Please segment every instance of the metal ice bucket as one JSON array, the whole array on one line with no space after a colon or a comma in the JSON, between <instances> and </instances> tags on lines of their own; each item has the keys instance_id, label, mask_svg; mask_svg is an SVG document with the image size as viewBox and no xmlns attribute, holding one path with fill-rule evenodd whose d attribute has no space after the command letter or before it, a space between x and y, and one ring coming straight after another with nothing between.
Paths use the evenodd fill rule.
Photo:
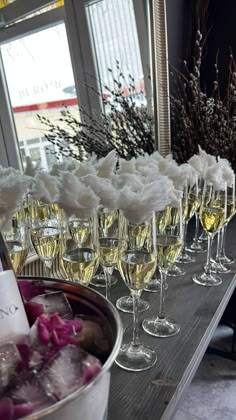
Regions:
<instances>
[{"instance_id":1,"label":"metal ice bucket","mask_svg":"<svg viewBox=\"0 0 236 420\"><path fill-rule=\"evenodd\" d=\"M109 351L99 374L86 385L71 394L62 400L45 409L39 411L24 418L24 420L34 420L38 419L57 420L105 420L107 417L107 408L109 395L110 377L110 369L118 353L122 339L122 324L118 313L114 306L100 294L90 289L71 282L66 282L58 279L40 278L45 284L47 290L52 291L62 291L68 299L75 314L83 314L87 316L95 318L106 325L106 338L108 341ZM20 280L38 281L38 279L34 277L21 277Z\"/></svg>"}]
</instances>

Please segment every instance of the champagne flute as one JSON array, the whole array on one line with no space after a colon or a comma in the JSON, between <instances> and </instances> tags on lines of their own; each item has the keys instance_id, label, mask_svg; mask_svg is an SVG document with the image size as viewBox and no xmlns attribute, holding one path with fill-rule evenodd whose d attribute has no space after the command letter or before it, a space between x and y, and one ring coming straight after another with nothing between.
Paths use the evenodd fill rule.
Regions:
<instances>
[{"instance_id":1,"label":"champagne flute","mask_svg":"<svg viewBox=\"0 0 236 420\"><path fill-rule=\"evenodd\" d=\"M166 206L166 208L160 211L156 212L155 216L156 218L156 226L157 234L164 234L165 229L169 226L171 218L171 208L170 206ZM157 278L157 269L156 272L146 288L144 289L145 291L154 293L156 292L160 292L160 278ZM167 290L168 287L167 282L165 286Z\"/></svg>"},{"instance_id":2,"label":"champagne flute","mask_svg":"<svg viewBox=\"0 0 236 420\"><path fill-rule=\"evenodd\" d=\"M231 186L227 186L227 207L226 218L223 227L218 231L217 242L217 250L215 259L211 259L211 268L212 272L219 273L227 273L231 271L229 267L225 266L223 262L224 256L224 250L223 245L225 241L225 230L230 220L231 220L235 213L235 177L233 177L233 185Z\"/></svg>"},{"instance_id":3,"label":"champagne flute","mask_svg":"<svg viewBox=\"0 0 236 420\"><path fill-rule=\"evenodd\" d=\"M83 247L83 246L89 238L91 229L91 222L90 218L79 218L73 216L69 218L68 225L69 232L73 241L77 246L79 248Z\"/></svg>"},{"instance_id":4,"label":"champagne flute","mask_svg":"<svg viewBox=\"0 0 236 420\"><path fill-rule=\"evenodd\" d=\"M235 182L235 175L233 178L233 184L231 188L230 187L228 188L229 200L229 209L227 206L227 217L228 219L224 226L223 225L221 236L222 234L221 241L221 250L220 259L223 264L231 264L235 262L234 258L228 255L228 257L225 252L226 233L228 224L233 217L235 213L236 209L235 202L235 187L236 189Z\"/></svg>"},{"instance_id":5,"label":"champagne flute","mask_svg":"<svg viewBox=\"0 0 236 420\"><path fill-rule=\"evenodd\" d=\"M106 283L106 297L109 301L110 299L111 279L113 271L118 262L118 258L119 240L118 238L109 237L105 237L103 238L99 238L100 259L100 263L103 269L105 275Z\"/></svg>"},{"instance_id":6,"label":"champagne flute","mask_svg":"<svg viewBox=\"0 0 236 420\"><path fill-rule=\"evenodd\" d=\"M227 217L227 183L224 184L224 189L218 191L214 188L212 184L208 184L205 180L202 202L200 209L200 220L204 230L208 233L208 241L207 262L204 268L204 273L199 275L193 275L193 281L198 284L204 286L215 286L220 285L222 281L220 277L213 275L211 271L211 259L212 245L215 234L221 229L224 224Z\"/></svg>"},{"instance_id":7,"label":"champagne flute","mask_svg":"<svg viewBox=\"0 0 236 420\"><path fill-rule=\"evenodd\" d=\"M139 247L137 247L137 237L133 237L133 225L125 216L122 211L119 217L122 217L122 228L120 228L120 240L118 266L121 276L127 286L130 290L133 300L133 337L132 341L121 346L116 362L121 367L130 371L142 371L151 368L156 361L157 357L155 351L140 343L138 335L138 302L142 291L149 282L156 268L156 235L155 214L153 213L149 222L150 229L149 234L149 242L145 249L138 240ZM135 225L137 229L138 224Z\"/></svg>"},{"instance_id":8,"label":"champagne flute","mask_svg":"<svg viewBox=\"0 0 236 420\"><path fill-rule=\"evenodd\" d=\"M187 230L188 224L190 220L193 216L196 210L200 205L200 201L198 183L198 177L196 174L196 179L195 184L191 187L186 181L184 188L182 205L183 231L183 247L180 255L177 261L183 263L188 263L195 262L195 258L191 256L187 253Z\"/></svg>"},{"instance_id":9,"label":"champagne flute","mask_svg":"<svg viewBox=\"0 0 236 420\"><path fill-rule=\"evenodd\" d=\"M178 229L179 228L180 208L170 206L170 213L169 222L167 228L169 228L172 235L174 235L177 228ZM181 267L180 267L175 263L169 267L168 270L167 275L171 277L175 277L185 275L186 271Z\"/></svg>"},{"instance_id":10,"label":"champagne flute","mask_svg":"<svg viewBox=\"0 0 236 420\"><path fill-rule=\"evenodd\" d=\"M202 194L203 186L204 182L202 178L199 178L198 181L199 191L198 196L199 194L199 199L195 211L195 231L193 241L191 245L190 244L190 249L195 252L204 252L207 250L201 245L201 241L199 241L199 227L200 223L199 214L202 196Z\"/></svg>"},{"instance_id":11,"label":"champagne flute","mask_svg":"<svg viewBox=\"0 0 236 420\"><path fill-rule=\"evenodd\" d=\"M114 235L114 231L118 229L118 209L109 209L102 206L99 206L97 214L98 222L99 237L107 238ZM103 271L95 275L91 282L92 285L96 287L107 287L107 282L106 277L104 273L104 268ZM109 278L110 287L117 283L116 277L111 274ZM109 270L112 271L114 270Z\"/></svg>"},{"instance_id":12,"label":"champagne flute","mask_svg":"<svg viewBox=\"0 0 236 420\"><path fill-rule=\"evenodd\" d=\"M162 235L157 235L156 241L157 253L157 262L161 275L160 304L158 317L144 319L142 325L144 330L150 335L158 337L169 337L178 333L180 329L179 325L174 321L166 316L165 311L165 286L168 269L174 264L181 251L183 239L182 212L182 205L181 200L176 207L179 211L179 218L175 230L171 232L167 232Z\"/></svg>"},{"instance_id":13,"label":"champagne flute","mask_svg":"<svg viewBox=\"0 0 236 420\"><path fill-rule=\"evenodd\" d=\"M99 248L98 243L97 220L96 215L88 218L89 228L89 235L87 236L87 240L83 242L81 246L71 240L66 241L64 252L62 258L62 263L64 267L64 270L70 280L86 286L88 285L95 274L99 265Z\"/></svg>"},{"instance_id":14,"label":"champagne flute","mask_svg":"<svg viewBox=\"0 0 236 420\"><path fill-rule=\"evenodd\" d=\"M60 211L56 215L51 205L36 201L33 201L30 206L31 240L36 253L44 265L44 271L46 276L50 276L52 265L54 260L58 254L60 250L61 237L62 231L62 216Z\"/></svg>"},{"instance_id":15,"label":"champagne flute","mask_svg":"<svg viewBox=\"0 0 236 420\"><path fill-rule=\"evenodd\" d=\"M139 250L146 249L146 246L149 240L150 228L150 221L148 220L141 223L129 223L127 228L129 237L129 242L134 249ZM120 311L128 313L133 313L133 300L132 293L128 296L124 296L120 298L116 301L116 306ZM149 308L149 303L145 300L140 298L137 303L138 308L138 312L143 312ZM120 223L122 223L122 216L120 216Z\"/></svg>"},{"instance_id":16,"label":"champagne flute","mask_svg":"<svg viewBox=\"0 0 236 420\"><path fill-rule=\"evenodd\" d=\"M28 255L29 249L29 238L28 227L26 223L25 224L25 219L23 209L19 208L12 218L11 223L11 227L4 234L5 242L6 242L9 254L12 264L16 276L20 274L26 261Z\"/></svg>"}]
</instances>

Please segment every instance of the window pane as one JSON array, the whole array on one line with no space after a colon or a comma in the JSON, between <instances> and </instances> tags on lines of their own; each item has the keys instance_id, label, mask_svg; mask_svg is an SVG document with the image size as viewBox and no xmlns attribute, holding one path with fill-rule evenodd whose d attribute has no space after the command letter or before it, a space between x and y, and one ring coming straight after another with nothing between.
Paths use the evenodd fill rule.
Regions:
<instances>
[{"instance_id":1,"label":"window pane","mask_svg":"<svg viewBox=\"0 0 236 420\"><path fill-rule=\"evenodd\" d=\"M129 74L134 78L134 82L137 102L146 103L144 92L144 81L137 30L133 4L133 0L102 0L86 6L90 22L91 29L94 42L94 50L96 54L97 62L101 83L112 89L117 87L114 83L114 76L118 76L117 65L117 60L124 76L123 85L123 93L126 97L130 95L129 88ZM107 70L112 68L112 72Z\"/></svg>"},{"instance_id":2,"label":"window pane","mask_svg":"<svg viewBox=\"0 0 236 420\"><path fill-rule=\"evenodd\" d=\"M75 87L65 27L63 23L8 43L1 46L1 50L16 127L18 138L25 153L25 157L30 156L37 164L41 158L41 166L46 169L50 168L50 164L56 159L47 159L46 150L50 143L43 141L45 131L45 127L41 125L37 117L37 114L43 115L57 123L60 116L60 111L65 103L73 111L78 119L79 117ZM25 165L25 159L22 155L23 163Z\"/></svg>"}]
</instances>

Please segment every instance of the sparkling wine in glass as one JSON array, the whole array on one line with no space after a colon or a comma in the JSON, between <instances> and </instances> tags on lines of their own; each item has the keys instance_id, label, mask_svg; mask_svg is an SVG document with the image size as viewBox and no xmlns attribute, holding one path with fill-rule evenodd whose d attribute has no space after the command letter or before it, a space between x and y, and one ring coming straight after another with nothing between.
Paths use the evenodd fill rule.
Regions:
<instances>
[{"instance_id":1,"label":"sparkling wine in glass","mask_svg":"<svg viewBox=\"0 0 236 420\"><path fill-rule=\"evenodd\" d=\"M95 215L88 219L90 228L89 229L89 234L86 240L80 246L72 240L67 240L64 248L64 252L62 256L62 264L69 280L73 281L86 286L90 283L93 277L96 273L97 269L99 265L99 249L98 244L97 221Z\"/></svg>"},{"instance_id":2,"label":"sparkling wine in glass","mask_svg":"<svg viewBox=\"0 0 236 420\"><path fill-rule=\"evenodd\" d=\"M167 227L170 230L170 234L173 235L175 234L177 228L178 229L179 228L180 208L171 206L169 206L170 208L169 219ZM167 275L171 277L175 277L184 275L187 272L183 269L185 268L180 267L175 263L168 268L168 270Z\"/></svg>"},{"instance_id":3,"label":"sparkling wine in glass","mask_svg":"<svg viewBox=\"0 0 236 420\"><path fill-rule=\"evenodd\" d=\"M119 240L118 238L108 237L100 237L99 240L100 260L100 264L102 267L105 275L106 283L106 297L109 301L110 299L111 280L114 268L117 266L118 260Z\"/></svg>"},{"instance_id":4,"label":"sparkling wine in glass","mask_svg":"<svg viewBox=\"0 0 236 420\"><path fill-rule=\"evenodd\" d=\"M147 286L156 268L156 235L155 216L153 212L149 224L150 228L149 233L149 241L147 247L142 246L138 247L134 247L134 236L131 234L132 230L132 223L122 214L122 219L123 227L120 231L120 240L119 249L118 268L122 278L129 289L131 293L133 301L133 338L131 342L125 343L121 346L116 362L121 367L130 371L142 371L151 368L157 360L156 352L140 342L138 335L138 302L143 289ZM137 240L135 243L137 246Z\"/></svg>"},{"instance_id":5,"label":"sparkling wine in glass","mask_svg":"<svg viewBox=\"0 0 236 420\"><path fill-rule=\"evenodd\" d=\"M94 249L90 248L83 247L81 248L72 248L66 249L62 259L65 271L69 279L80 284L87 286L90 282L97 270L99 262L99 254Z\"/></svg>"},{"instance_id":6,"label":"sparkling wine in glass","mask_svg":"<svg viewBox=\"0 0 236 420\"><path fill-rule=\"evenodd\" d=\"M73 241L78 247L82 247L87 241L89 237L91 230L91 226L90 219L70 218L68 225L69 232Z\"/></svg>"},{"instance_id":7,"label":"sparkling wine in glass","mask_svg":"<svg viewBox=\"0 0 236 420\"><path fill-rule=\"evenodd\" d=\"M137 250L145 250L149 240L151 228L150 223L150 219L141 223L131 223L130 221L127 227L130 247ZM121 311L127 313L133 313L133 298L131 293L129 296L123 296L116 301L116 307ZM137 303L138 307L138 312L143 312L149 308L149 303L145 300L140 298ZM122 216L120 216L120 228L122 228ZM148 284L145 286L148 287Z\"/></svg>"},{"instance_id":8,"label":"sparkling wine in glass","mask_svg":"<svg viewBox=\"0 0 236 420\"><path fill-rule=\"evenodd\" d=\"M4 233L4 237L6 242L9 254L14 271L16 275L20 274L26 261L28 255L29 249L29 240L28 227L26 223L25 224L25 219L23 209L20 208L13 216L11 222L11 227Z\"/></svg>"},{"instance_id":9,"label":"sparkling wine in glass","mask_svg":"<svg viewBox=\"0 0 236 420\"><path fill-rule=\"evenodd\" d=\"M62 229L63 219L62 214L59 210L56 215L52 208L51 204L46 204L33 200L30 206L30 225L31 241L35 251L38 256L44 265L45 276L50 276L51 271L53 262L59 253L62 236Z\"/></svg>"},{"instance_id":10,"label":"sparkling wine in glass","mask_svg":"<svg viewBox=\"0 0 236 420\"><path fill-rule=\"evenodd\" d=\"M180 255L178 261L182 263L188 263L195 262L195 258L188 253L187 244L187 231L188 223L195 213L196 209L198 209L200 205L200 200L198 182L198 177L196 174L196 179L195 183L192 187L186 182L183 193L182 208L183 230L184 234L183 239L183 247Z\"/></svg>"},{"instance_id":11,"label":"sparkling wine in glass","mask_svg":"<svg viewBox=\"0 0 236 420\"><path fill-rule=\"evenodd\" d=\"M101 238L118 237L118 209L110 209L100 206L97 213L99 237ZM96 274L92 280L91 284L96 287L107 287L107 279L104 273L104 268L101 272ZM118 282L117 281L116 277L111 274L109 278L110 287ZM113 270L108 271L113 272L116 267L115 264Z\"/></svg>"},{"instance_id":12,"label":"sparkling wine in glass","mask_svg":"<svg viewBox=\"0 0 236 420\"><path fill-rule=\"evenodd\" d=\"M183 243L182 216L181 200L178 205L179 213L179 219L174 231L167 231L162 235L157 235L156 239L157 257L157 263L161 276L160 301L159 311L158 316L145 319L142 324L144 330L149 334L158 337L167 337L172 336L178 333L180 329L179 325L174 321L166 316L165 309L165 288L167 273L169 268L174 265L175 262L181 251Z\"/></svg>"},{"instance_id":13,"label":"sparkling wine in glass","mask_svg":"<svg viewBox=\"0 0 236 420\"><path fill-rule=\"evenodd\" d=\"M228 224L233 217L235 213L235 176L233 176L232 185L227 186L227 210L226 219L224 224L220 231L218 231L217 243L217 247L216 258L212 262L212 266L213 272L222 273L226 273L231 271L229 267L228 267L223 264L229 264L235 261L234 259L226 256L225 251L225 247L226 231Z\"/></svg>"},{"instance_id":14,"label":"sparkling wine in glass","mask_svg":"<svg viewBox=\"0 0 236 420\"><path fill-rule=\"evenodd\" d=\"M160 211L156 212L155 217L156 215L156 229L158 234L164 234L165 230L169 225L171 222L171 208L170 206L166 206L166 208ZM154 293L156 292L160 292L160 279L157 275L157 270L156 272L146 288L145 287L145 291ZM166 289L168 287L166 282Z\"/></svg>"},{"instance_id":15,"label":"sparkling wine in glass","mask_svg":"<svg viewBox=\"0 0 236 420\"><path fill-rule=\"evenodd\" d=\"M198 284L205 286L216 286L222 283L221 278L217 276L212 274L211 269L211 256L213 240L216 234L223 226L227 217L227 183L224 184L224 189L220 190L216 190L213 185L209 184L205 181L203 193L202 203L200 209L200 220L204 230L208 236L208 242L207 261L204 267L204 273L199 275L193 275L193 281Z\"/></svg>"},{"instance_id":16,"label":"sparkling wine in glass","mask_svg":"<svg viewBox=\"0 0 236 420\"><path fill-rule=\"evenodd\" d=\"M204 181L200 176L198 179L198 190L199 188L198 195L198 202L195 211L195 231L193 241L191 245L190 246L191 251L196 252L205 252L206 250L204 246L202 246L199 236L199 229L200 225L199 214L202 197L202 196Z\"/></svg>"}]
</instances>

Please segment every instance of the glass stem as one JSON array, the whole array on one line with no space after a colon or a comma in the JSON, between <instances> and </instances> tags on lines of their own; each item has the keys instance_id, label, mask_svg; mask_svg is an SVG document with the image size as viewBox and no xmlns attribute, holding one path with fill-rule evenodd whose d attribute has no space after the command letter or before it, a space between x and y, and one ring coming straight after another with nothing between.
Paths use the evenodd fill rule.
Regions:
<instances>
[{"instance_id":1,"label":"glass stem","mask_svg":"<svg viewBox=\"0 0 236 420\"><path fill-rule=\"evenodd\" d=\"M227 225L224 225L222 229L221 238L221 257L225 257L225 253L226 237L226 233Z\"/></svg>"},{"instance_id":2,"label":"glass stem","mask_svg":"<svg viewBox=\"0 0 236 420\"><path fill-rule=\"evenodd\" d=\"M194 238L193 240L196 245L198 243L199 227L199 215L196 211L195 213L195 233Z\"/></svg>"},{"instance_id":3,"label":"glass stem","mask_svg":"<svg viewBox=\"0 0 236 420\"><path fill-rule=\"evenodd\" d=\"M137 347L139 344L139 340L138 317L138 308L139 298L140 296L139 292L132 291L133 305L133 339L131 344L133 347Z\"/></svg>"},{"instance_id":4,"label":"glass stem","mask_svg":"<svg viewBox=\"0 0 236 420\"><path fill-rule=\"evenodd\" d=\"M103 267L104 272L105 276L106 284L106 299L109 300L110 300L111 281L112 271L113 273L113 267Z\"/></svg>"},{"instance_id":5,"label":"glass stem","mask_svg":"<svg viewBox=\"0 0 236 420\"><path fill-rule=\"evenodd\" d=\"M158 318L163 319L165 318L165 295L166 283L167 271L164 271L160 270L161 279L160 282L160 305Z\"/></svg>"},{"instance_id":6,"label":"glass stem","mask_svg":"<svg viewBox=\"0 0 236 420\"><path fill-rule=\"evenodd\" d=\"M217 244L216 259L217 262L220 262L221 251L222 247L222 230L219 230L217 236Z\"/></svg>"},{"instance_id":7,"label":"glass stem","mask_svg":"<svg viewBox=\"0 0 236 420\"><path fill-rule=\"evenodd\" d=\"M187 254L186 252L187 242L187 228L188 222L185 221L183 224L183 243L182 254L183 256Z\"/></svg>"},{"instance_id":8,"label":"glass stem","mask_svg":"<svg viewBox=\"0 0 236 420\"><path fill-rule=\"evenodd\" d=\"M205 268L205 274L210 275L211 271L210 268L211 270L211 261L210 263L211 257L212 245L213 241L213 237L209 235L208 236L208 243L207 258L207 262Z\"/></svg>"}]
</instances>

